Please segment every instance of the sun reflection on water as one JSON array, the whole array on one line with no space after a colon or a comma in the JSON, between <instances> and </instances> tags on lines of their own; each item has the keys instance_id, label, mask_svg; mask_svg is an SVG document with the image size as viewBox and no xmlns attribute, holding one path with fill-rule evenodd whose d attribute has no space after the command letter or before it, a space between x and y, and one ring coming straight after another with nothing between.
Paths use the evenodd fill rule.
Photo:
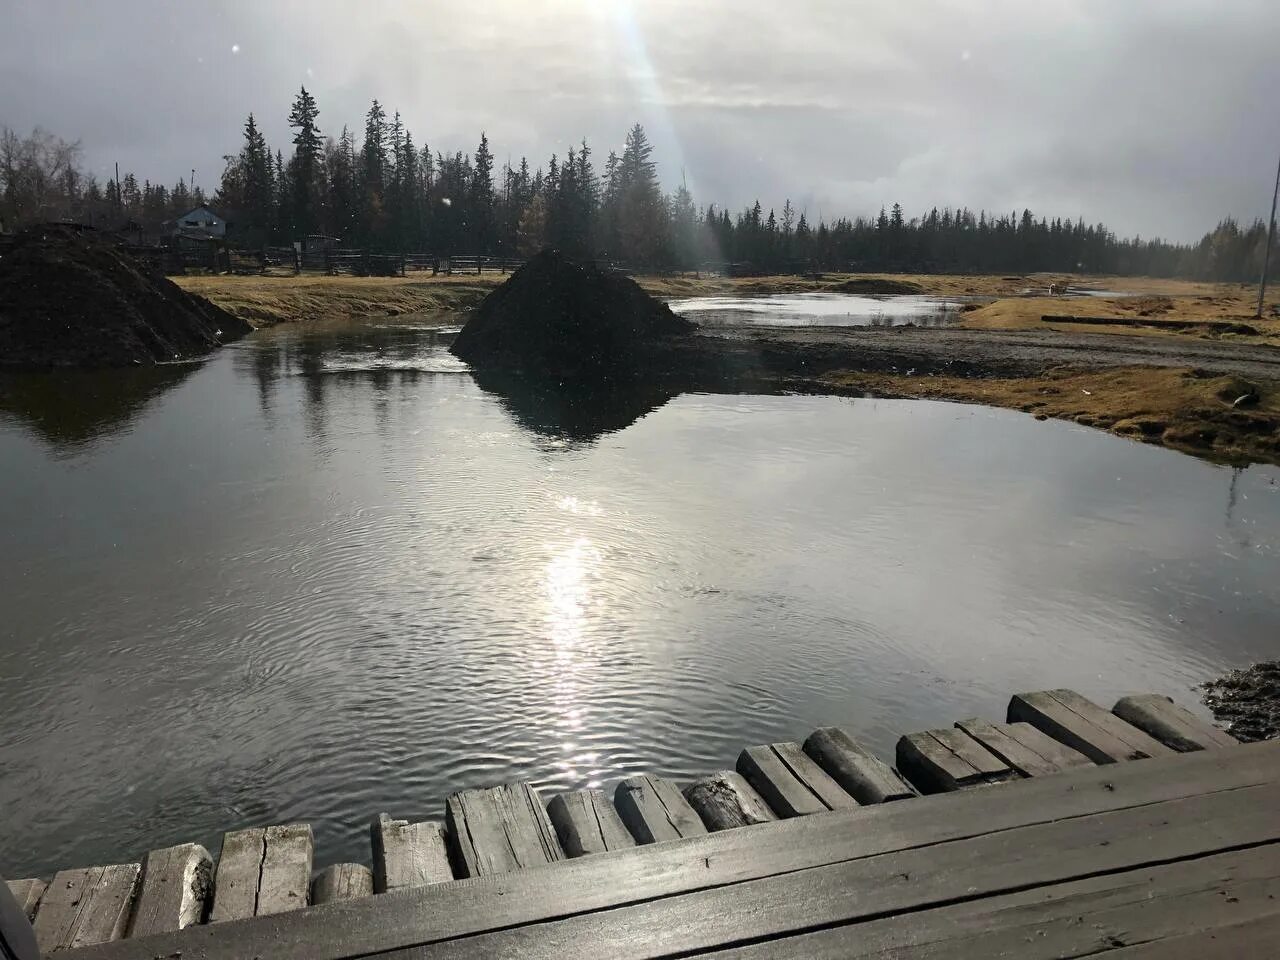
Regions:
<instances>
[{"instance_id":1,"label":"sun reflection on water","mask_svg":"<svg viewBox=\"0 0 1280 960\"><path fill-rule=\"evenodd\" d=\"M578 782L582 776L591 777L596 770L579 771L579 765L595 763L597 754L579 751L577 741L588 720L583 704L585 660L588 655L588 618L601 604L593 594L592 586L599 573L603 558L601 551L586 537L578 537L566 546L555 548L546 568L545 585L548 630L554 662L553 667L552 695L556 728L561 736L561 757L555 762L569 781ZM587 787L599 786L599 780L588 779Z\"/></svg>"}]
</instances>

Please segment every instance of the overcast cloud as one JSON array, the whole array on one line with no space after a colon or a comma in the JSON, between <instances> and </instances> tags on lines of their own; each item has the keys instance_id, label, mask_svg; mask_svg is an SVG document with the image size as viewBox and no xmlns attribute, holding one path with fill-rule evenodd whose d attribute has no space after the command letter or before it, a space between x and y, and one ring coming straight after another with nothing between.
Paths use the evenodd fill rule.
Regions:
<instances>
[{"instance_id":1,"label":"overcast cloud","mask_svg":"<svg viewBox=\"0 0 1280 960\"><path fill-rule=\"evenodd\" d=\"M874 213L897 199L911 216L934 204L1103 219L1119 232L1194 240L1224 215L1266 216L1280 137L1280 4L1273 0L966 0L916 2L597 0L485 0L481 2L180 2L176 0L0 0L0 123L24 131L36 125L82 141L85 163L105 179L113 164L170 185L193 168L205 189L216 187L222 154L238 150L244 116L254 111L272 145L289 148L285 116L301 83L317 95L322 131L336 136L344 122L358 130L371 97L400 112L417 141L445 151L473 150L483 128L500 162L527 154L535 167L585 136L601 159L637 120L650 132L667 186L685 176L699 203L780 206L786 196L812 217Z\"/></svg>"}]
</instances>

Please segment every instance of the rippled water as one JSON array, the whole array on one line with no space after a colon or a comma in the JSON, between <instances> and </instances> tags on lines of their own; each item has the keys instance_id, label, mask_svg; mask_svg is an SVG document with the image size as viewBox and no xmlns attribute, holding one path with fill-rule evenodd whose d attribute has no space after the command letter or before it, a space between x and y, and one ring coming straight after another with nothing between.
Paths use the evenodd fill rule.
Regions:
<instances>
[{"instance_id":1,"label":"rippled water","mask_svg":"<svg viewBox=\"0 0 1280 960\"><path fill-rule=\"evenodd\" d=\"M918 295L874 296L815 292L747 297L706 297L672 300L669 304L674 311L704 324L742 323L769 326L892 326L896 325L939 326L955 322L962 300Z\"/></svg>"},{"instance_id":2,"label":"rippled water","mask_svg":"<svg viewBox=\"0 0 1280 960\"><path fill-rule=\"evenodd\" d=\"M448 791L526 776L548 789L605 783L641 770L683 778L731 765L742 745L803 736L817 724L842 723L887 756L897 735L977 714L997 718L1014 690L1068 685L1106 702L1129 690L1157 690L1194 705L1193 685L1228 667L1275 655L1280 509L1274 469L1234 471L1078 427L977 407L933 403L777 396L650 396L560 407L482 388L446 354L432 329L401 325L262 331L200 366L97 377L29 377L0 383L0 572L4 615L0 622L0 872L13 876L141 856L148 848L195 839L215 848L223 828L300 819L315 824L320 860L368 859L366 822L380 810L404 817L439 816Z\"/></svg>"}]
</instances>

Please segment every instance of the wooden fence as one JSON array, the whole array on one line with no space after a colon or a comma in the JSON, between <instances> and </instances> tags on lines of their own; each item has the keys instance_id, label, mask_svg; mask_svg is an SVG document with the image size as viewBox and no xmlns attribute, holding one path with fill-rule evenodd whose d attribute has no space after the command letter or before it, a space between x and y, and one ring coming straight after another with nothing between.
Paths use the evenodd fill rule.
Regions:
<instances>
[{"instance_id":1,"label":"wooden fence","mask_svg":"<svg viewBox=\"0 0 1280 960\"><path fill-rule=\"evenodd\" d=\"M429 272L434 275L510 273L524 263L522 259L476 256L441 256L424 252L378 253L358 248L331 248L298 252L291 248L264 247L257 250L229 250L226 270L235 273L291 272L295 274L316 273L327 275L378 276L406 276L411 272Z\"/></svg>"},{"instance_id":2,"label":"wooden fence","mask_svg":"<svg viewBox=\"0 0 1280 960\"><path fill-rule=\"evenodd\" d=\"M128 243L119 244L122 250L155 270L168 274L181 274L194 271L248 275L284 274L304 274L371 276L408 276L411 272L452 275L510 274L524 264L525 259L474 255L442 255L423 252L386 253L357 248L330 248L300 251L292 247L272 247L244 248L210 242L197 245L165 246ZM630 265L619 261L597 260L599 268L628 275L635 273ZM683 271L695 275L727 273L726 264L708 263L693 271ZM0 233L0 255L12 244L16 235Z\"/></svg>"}]
</instances>

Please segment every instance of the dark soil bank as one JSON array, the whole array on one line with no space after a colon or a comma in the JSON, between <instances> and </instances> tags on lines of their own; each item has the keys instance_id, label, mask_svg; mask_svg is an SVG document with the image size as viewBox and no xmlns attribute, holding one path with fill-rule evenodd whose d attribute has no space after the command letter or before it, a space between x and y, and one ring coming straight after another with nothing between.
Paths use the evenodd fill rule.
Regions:
<instances>
[{"instance_id":1,"label":"dark soil bank","mask_svg":"<svg viewBox=\"0 0 1280 960\"><path fill-rule=\"evenodd\" d=\"M829 291L872 296L921 294L925 291L922 286L913 282L874 277L876 278L854 278L833 284Z\"/></svg>"},{"instance_id":2,"label":"dark soil bank","mask_svg":"<svg viewBox=\"0 0 1280 960\"><path fill-rule=\"evenodd\" d=\"M112 240L70 227L50 226L25 230L0 258L0 365L23 367L119 367L194 359L251 331L248 323L193 295L129 257Z\"/></svg>"},{"instance_id":3,"label":"dark soil bank","mask_svg":"<svg viewBox=\"0 0 1280 960\"><path fill-rule=\"evenodd\" d=\"M643 291L632 279L550 251L539 253L485 299L454 341L451 352L476 368L514 372L532 376L569 380L609 379L633 375L649 365L663 347L694 332L695 326Z\"/></svg>"},{"instance_id":4,"label":"dark soil bank","mask_svg":"<svg viewBox=\"0 0 1280 960\"><path fill-rule=\"evenodd\" d=\"M1247 669L1235 670L1216 680L1206 684L1205 703L1209 706L1217 720L1228 723L1228 730L1237 738L1246 741L1274 739L1280 736L1280 660L1259 663Z\"/></svg>"}]
</instances>

